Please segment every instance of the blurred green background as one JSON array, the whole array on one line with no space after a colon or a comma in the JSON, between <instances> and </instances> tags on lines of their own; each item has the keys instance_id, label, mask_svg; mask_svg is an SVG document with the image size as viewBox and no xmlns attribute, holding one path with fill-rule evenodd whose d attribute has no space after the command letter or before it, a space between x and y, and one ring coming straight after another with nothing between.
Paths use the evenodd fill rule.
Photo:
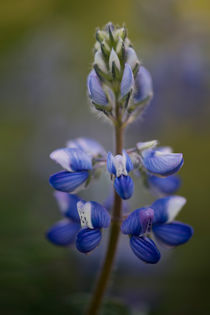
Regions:
<instances>
[{"instance_id":1,"label":"blurred green background","mask_svg":"<svg viewBox=\"0 0 210 315\"><path fill-rule=\"evenodd\" d=\"M68 139L83 135L95 138L101 142L108 151L112 149L112 129L94 116L89 109L86 94L86 78L91 66L95 28L110 21L121 24L125 22L131 39L142 61L151 72L154 80L155 98L143 118L128 129L126 137L127 148L141 140L158 139L162 145L172 145L175 151L184 153L185 164L181 172L183 183L180 194L186 197L188 201L178 219L193 225L195 233L189 244L165 253L161 263L156 266L145 266L131 255L127 238L122 238L108 293L112 297L121 300L132 309L132 314L209 314L210 305L209 296L210 267L209 226L210 215L209 200L210 111L208 87L210 82L209 68L210 50L209 34L210 28L210 3L206 0L141 0L72 1L56 0L1 0L0 5L0 101L1 182L0 295L1 314L77 314L73 304L80 300L79 293L90 293L99 267L103 257L106 241L92 254L86 257L71 249L56 248L47 242L44 236L46 229L61 217L48 182L48 176L58 169L49 159L49 153L56 148L63 146ZM91 187L89 191L83 194L87 199L104 200L109 189L106 178ZM137 182L136 192L130 206L132 210L152 200ZM111 314L125 314L119 310Z\"/></svg>"}]
</instances>

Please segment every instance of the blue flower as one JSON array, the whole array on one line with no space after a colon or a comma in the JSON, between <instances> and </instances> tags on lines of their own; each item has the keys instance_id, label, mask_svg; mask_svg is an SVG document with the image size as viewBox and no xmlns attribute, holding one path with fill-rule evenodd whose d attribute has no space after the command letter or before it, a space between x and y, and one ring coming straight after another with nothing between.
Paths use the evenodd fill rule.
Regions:
<instances>
[{"instance_id":1,"label":"blue flower","mask_svg":"<svg viewBox=\"0 0 210 315\"><path fill-rule=\"evenodd\" d=\"M56 192L55 195L60 209L65 218L65 219L58 222L49 229L46 235L47 239L56 245L65 246L71 245L75 243L77 248L80 252L87 253L93 250L97 246L98 246L102 238L101 231L102 228L107 228L110 224L110 215L104 207L98 203L93 201L87 202L75 195L72 195L61 192Z\"/></svg>"},{"instance_id":2,"label":"blue flower","mask_svg":"<svg viewBox=\"0 0 210 315\"><path fill-rule=\"evenodd\" d=\"M128 216L128 218L123 221L121 228L122 233L130 235L130 246L135 255L144 262L153 264L158 262L160 259L160 253L156 245L148 236L152 233L159 243L169 246L177 246L186 243L191 237L193 233L192 227L184 223L172 221L181 209L187 200L180 196L171 196L156 200L149 208L141 208L137 209Z\"/></svg>"},{"instance_id":3,"label":"blue flower","mask_svg":"<svg viewBox=\"0 0 210 315\"><path fill-rule=\"evenodd\" d=\"M86 154L83 150L77 149L66 148L62 148L54 151L50 154L50 158L62 166L66 170L57 173L51 176L49 180L51 186L57 190L65 192L75 192L84 187L87 180L89 176L89 171L92 170L92 160L90 156Z\"/></svg>"},{"instance_id":4,"label":"blue flower","mask_svg":"<svg viewBox=\"0 0 210 315\"><path fill-rule=\"evenodd\" d=\"M182 166L184 162L183 155L182 153L172 153L167 150L160 148L156 148L158 149L147 149L142 151L141 153L141 157L142 163L145 169L150 173L154 175L164 176L168 176L173 174L177 172Z\"/></svg>"},{"instance_id":5,"label":"blue flower","mask_svg":"<svg viewBox=\"0 0 210 315\"><path fill-rule=\"evenodd\" d=\"M134 190L134 186L133 181L129 175L128 177L128 173L133 170L133 165L131 160L125 150L123 150L123 155L118 154L120 155L113 156L111 152L108 153L107 160L107 168L110 174L114 175L115 178L114 183L114 187L119 196L123 199L129 199L132 195Z\"/></svg>"}]
</instances>

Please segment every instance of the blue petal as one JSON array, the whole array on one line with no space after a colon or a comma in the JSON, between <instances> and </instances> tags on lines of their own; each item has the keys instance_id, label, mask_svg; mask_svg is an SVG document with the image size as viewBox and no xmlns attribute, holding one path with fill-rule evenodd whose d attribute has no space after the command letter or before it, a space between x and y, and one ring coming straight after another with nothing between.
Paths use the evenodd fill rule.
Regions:
<instances>
[{"instance_id":1,"label":"blue petal","mask_svg":"<svg viewBox=\"0 0 210 315\"><path fill-rule=\"evenodd\" d=\"M147 69L142 66L141 65L135 79L135 86L134 103L140 103L148 99L148 100L152 97L153 93L152 80L151 76Z\"/></svg>"},{"instance_id":2,"label":"blue petal","mask_svg":"<svg viewBox=\"0 0 210 315\"><path fill-rule=\"evenodd\" d=\"M139 208L132 212L123 222L121 228L121 230L123 234L127 234L139 236L145 233L150 231L154 214L154 210L150 208Z\"/></svg>"},{"instance_id":3,"label":"blue petal","mask_svg":"<svg viewBox=\"0 0 210 315\"><path fill-rule=\"evenodd\" d=\"M73 192L78 189L83 187L83 185L88 178L89 174L88 171L75 172L73 173L65 171L61 171L61 172L56 173L50 177L49 182L52 187L57 190L65 192Z\"/></svg>"},{"instance_id":4,"label":"blue petal","mask_svg":"<svg viewBox=\"0 0 210 315\"><path fill-rule=\"evenodd\" d=\"M80 224L72 222L68 220L61 220L51 227L46 234L47 239L51 242L56 245L65 246L72 244L75 240L76 235L78 232L80 228Z\"/></svg>"},{"instance_id":5,"label":"blue petal","mask_svg":"<svg viewBox=\"0 0 210 315\"><path fill-rule=\"evenodd\" d=\"M162 195L170 195L176 192L179 188L181 184L181 180L179 176L175 175L167 176L169 177L162 178L152 175L151 175L148 177L148 181L151 188L155 193Z\"/></svg>"},{"instance_id":6,"label":"blue petal","mask_svg":"<svg viewBox=\"0 0 210 315\"><path fill-rule=\"evenodd\" d=\"M147 171L151 172L153 174L157 175L166 176L171 175L175 173L180 169L183 164L183 155L180 153L166 153L159 151L155 150L151 150L149 149L142 152L143 160L143 164Z\"/></svg>"},{"instance_id":7,"label":"blue petal","mask_svg":"<svg viewBox=\"0 0 210 315\"><path fill-rule=\"evenodd\" d=\"M157 263L160 259L160 253L154 242L150 239L146 237L144 237L132 236L130 239L130 245L133 252L138 258L147 263L153 264Z\"/></svg>"},{"instance_id":8,"label":"blue petal","mask_svg":"<svg viewBox=\"0 0 210 315\"><path fill-rule=\"evenodd\" d=\"M92 139L83 137L80 137L75 139L67 142L67 147L70 148L76 148L82 150L92 157L95 157L102 156L106 155L106 152L101 144L96 141Z\"/></svg>"},{"instance_id":9,"label":"blue petal","mask_svg":"<svg viewBox=\"0 0 210 315\"><path fill-rule=\"evenodd\" d=\"M76 246L79 251L83 253L87 253L91 251L96 248L99 244L101 240L102 237L101 232L99 229L92 229L87 228L83 229L78 233L76 242Z\"/></svg>"},{"instance_id":10,"label":"blue petal","mask_svg":"<svg viewBox=\"0 0 210 315\"><path fill-rule=\"evenodd\" d=\"M130 198L132 196L134 189L134 184L132 178L129 176L120 175L122 176L115 178L114 185L114 187L116 191L121 198L125 200Z\"/></svg>"},{"instance_id":11,"label":"blue petal","mask_svg":"<svg viewBox=\"0 0 210 315\"><path fill-rule=\"evenodd\" d=\"M125 66L121 83L121 97L123 97L127 95L131 90L133 88L134 82L133 73L131 68L129 64L127 63L126 62Z\"/></svg>"},{"instance_id":12,"label":"blue petal","mask_svg":"<svg viewBox=\"0 0 210 315\"><path fill-rule=\"evenodd\" d=\"M167 197L161 198L155 201L151 206L151 207L154 211L154 215L153 224L159 224L168 222L173 221L176 216L182 208L186 202L185 198L181 196L171 196Z\"/></svg>"},{"instance_id":13,"label":"blue petal","mask_svg":"<svg viewBox=\"0 0 210 315\"><path fill-rule=\"evenodd\" d=\"M55 195L57 201L60 209L63 214L67 217L71 219L76 222L80 223L80 219L77 208L77 203L80 201L84 201L76 195L74 195L66 193L60 191L56 191L54 195Z\"/></svg>"},{"instance_id":14,"label":"blue petal","mask_svg":"<svg viewBox=\"0 0 210 315\"><path fill-rule=\"evenodd\" d=\"M101 205L98 203L94 201L92 201L90 202L91 206L91 218L92 224L94 228L106 228L110 225L110 221L111 219L110 215L106 209Z\"/></svg>"},{"instance_id":15,"label":"blue petal","mask_svg":"<svg viewBox=\"0 0 210 315\"><path fill-rule=\"evenodd\" d=\"M185 243L191 238L193 234L193 230L191 226L180 222L171 222L173 223L166 224L162 224L154 226L153 231L157 239L163 243L170 246L175 246L180 245Z\"/></svg>"},{"instance_id":16,"label":"blue petal","mask_svg":"<svg viewBox=\"0 0 210 315\"><path fill-rule=\"evenodd\" d=\"M54 151L50 154L50 158L57 162L58 163L66 170L71 172L75 171L90 170L92 169L92 161L89 155L88 155L82 150L78 149L66 148L62 148L64 149L59 149Z\"/></svg>"},{"instance_id":17,"label":"blue petal","mask_svg":"<svg viewBox=\"0 0 210 315\"><path fill-rule=\"evenodd\" d=\"M125 155L126 161L126 169L128 173L133 170L133 165L132 161L130 157L124 149L123 152L124 157Z\"/></svg>"},{"instance_id":18,"label":"blue petal","mask_svg":"<svg viewBox=\"0 0 210 315\"><path fill-rule=\"evenodd\" d=\"M105 93L102 88L100 81L95 71L96 70L92 70L89 75L88 78L87 83L89 95L91 99L95 104L102 105L106 106L108 104L108 100Z\"/></svg>"},{"instance_id":19,"label":"blue petal","mask_svg":"<svg viewBox=\"0 0 210 315\"><path fill-rule=\"evenodd\" d=\"M107 170L108 170L110 174L114 174L116 177L116 168L113 161L114 161L114 157L111 152L108 152L107 159Z\"/></svg>"}]
</instances>

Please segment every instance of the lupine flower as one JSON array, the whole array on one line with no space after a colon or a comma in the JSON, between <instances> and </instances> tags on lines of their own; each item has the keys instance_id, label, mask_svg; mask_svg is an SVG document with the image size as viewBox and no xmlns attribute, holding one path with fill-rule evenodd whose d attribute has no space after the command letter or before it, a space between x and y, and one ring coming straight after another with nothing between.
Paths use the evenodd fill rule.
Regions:
<instances>
[{"instance_id":1,"label":"lupine flower","mask_svg":"<svg viewBox=\"0 0 210 315\"><path fill-rule=\"evenodd\" d=\"M176 216L186 202L185 198L178 196L171 196L156 200L150 207L137 209L128 216L122 224L121 229L122 233L130 235L130 245L133 252L138 258L145 262L153 264L158 262L160 258L160 253L153 240L147 237L152 233L159 243L169 246L177 246L186 243L191 237L193 233L192 227L183 223L173 221Z\"/></svg>"},{"instance_id":2,"label":"lupine flower","mask_svg":"<svg viewBox=\"0 0 210 315\"><path fill-rule=\"evenodd\" d=\"M102 238L101 229L109 227L110 221L110 215L104 207L98 203L93 201L87 202L75 195L72 195L61 192L56 192L55 195L62 213L66 218L58 222L50 228L46 235L49 241L56 245L65 246L69 246L76 242L76 247L79 251L83 253L87 253L93 250L97 246L98 246Z\"/></svg>"},{"instance_id":3,"label":"lupine flower","mask_svg":"<svg viewBox=\"0 0 210 315\"><path fill-rule=\"evenodd\" d=\"M173 174L177 172L182 166L184 162L183 155L182 153L172 153L170 148L166 147L160 148L162 147L158 148L151 148L143 150L141 150L140 154L141 158L141 162L144 168L150 173L154 175L164 176L168 176ZM138 146L141 144L137 144L137 149L138 151Z\"/></svg>"},{"instance_id":4,"label":"lupine flower","mask_svg":"<svg viewBox=\"0 0 210 315\"><path fill-rule=\"evenodd\" d=\"M66 148L62 148L54 151L50 154L50 158L59 164L63 167L65 171L58 172L50 177L49 181L52 187L59 191L68 192L75 192L84 187L87 180L90 174L89 172L92 168L92 161L89 155L86 154L83 150L77 149Z\"/></svg>"},{"instance_id":5,"label":"lupine flower","mask_svg":"<svg viewBox=\"0 0 210 315\"><path fill-rule=\"evenodd\" d=\"M115 179L114 180L114 187L119 196L123 199L128 199L132 196L134 188L133 180L131 178L128 174L133 169L133 165L131 160L129 156L126 152L127 151L123 150L123 155L118 154L120 155L113 156L111 152L108 153L107 160L107 168L110 174L114 175Z\"/></svg>"},{"instance_id":6,"label":"lupine flower","mask_svg":"<svg viewBox=\"0 0 210 315\"><path fill-rule=\"evenodd\" d=\"M102 157L106 155L106 152L102 145L93 139L82 137L80 137L75 139L67 141L67 147L70 148L74 148L82 150L93 158L95 158Z\"/></svg>"}]
</instances>

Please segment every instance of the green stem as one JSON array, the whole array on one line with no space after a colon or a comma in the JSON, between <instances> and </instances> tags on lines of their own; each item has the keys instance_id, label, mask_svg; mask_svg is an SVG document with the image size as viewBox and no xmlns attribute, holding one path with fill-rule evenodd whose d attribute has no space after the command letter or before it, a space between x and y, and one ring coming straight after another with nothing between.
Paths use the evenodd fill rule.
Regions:
<instances>
[{"instance_id":1,"label":"green stem","mask_svg":"<svg viewBox=\"0 0 210 315\"><path fill-rule=\"evenodd\" d=\"M98 314L102 301L108 282L111 272L112 268L117 247L120 231L121 216L122 200L116 192L114 192L114 202L110 232L108 245L106 254L104 262L93 294L87 314L88 315L94 315ZM123 147L123 128L121 124L115 126L116 150L116 154L121 154Z\"/></svg>"}]
</instances>

